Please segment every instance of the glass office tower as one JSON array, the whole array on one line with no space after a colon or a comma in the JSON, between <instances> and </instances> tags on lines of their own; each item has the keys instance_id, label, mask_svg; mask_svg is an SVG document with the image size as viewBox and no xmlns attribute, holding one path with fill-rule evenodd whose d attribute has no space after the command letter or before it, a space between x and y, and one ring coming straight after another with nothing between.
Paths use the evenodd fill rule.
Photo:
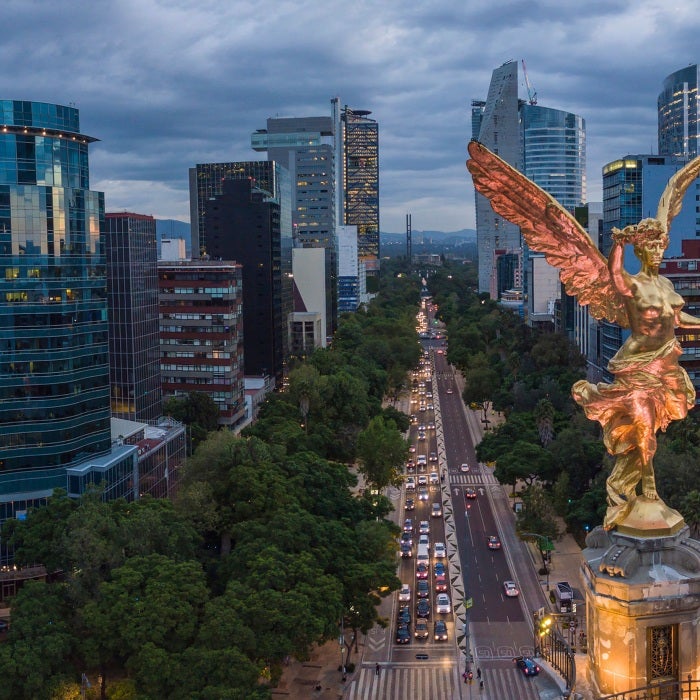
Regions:
<instances>
[{"instance_id":1,"label":"glass office tower","mask_svg":"<svg viewBox=\"0 0 700 700\"><path fill-rule=\"evenodd\" d=\"M700 98L698 91L700 80L698 64L692 64L669 75L663 82L662 90L657 99L658 115L658 144L659 154L691 158L699 155L698 142L700 135L700 122L698 106Z\"/></svg>"},{"instance_id":2,"label":"glass office tower","mask_svg":"<svg viewBox=\"0 0 700 700\"><path fill-rule=\"evenodd\" d=\"M104 194L89 190L88 145L96 140L81 133L77 108L43 103L4 100L0 102L0 522L47 497L57 486L77 495L91 482L104 481L117 488L110 495L126 495L133 462L127 449L111 452L107 304L104 244Z\"/></svg>"}]
</instances>

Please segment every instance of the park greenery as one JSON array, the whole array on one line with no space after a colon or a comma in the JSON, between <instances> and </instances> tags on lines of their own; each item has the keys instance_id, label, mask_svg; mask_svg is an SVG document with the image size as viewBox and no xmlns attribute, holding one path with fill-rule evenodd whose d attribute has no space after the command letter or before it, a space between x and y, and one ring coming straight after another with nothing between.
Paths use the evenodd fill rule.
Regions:
<instances>
[{"instance_id":1,"label":"park greenery","mask_svg":"<svg viewBox=\"0 0 700 700\"><path fill-rule=\"evenodd\" d=\"M45 582L27 582L12 601L12 623L5 643L0 644L0 699L97 698L152 700L261 700L269 697L288 656L307 660L314 646L338 638L341 619L348 638L346 662L351 663L352 635L387 622L379 617L378 602L400 585L395 573L398 529L387 517L393 507L380 489L396 481L409 447L403 436L409 419L390 405L421 355L414 324L420 292L418 279L386 274L379 296L365 309L342 319L331 347L319 350L290 369L287 389L268 397L257 420L240 434L213 430L208 403L197 396L169 404L169 410L191 426L196 448L182 470L177 497L172 501L151 499L104 501L98 488L76 501L57 491L42 508L29 512L25 520L7 522L2 534L13 544L18 566L42 562L49 574ZM358 473L368 488L359 488Z\"/></svg>"},{"instance_id":2,"label":"park greenery","mask_svg":"<svg viewBox=\"0 0 700 700\"><path fill-rule=\"evenodd\" d=\"M585 377L586 360L564 334L529 328L517 315L475 291L474 268L446 264L429 277L430 289L439 308L438 317L445 323L449 337L448 359L465 377L464 401L473 408L497 410L503 413L506 421L487 433L476 449L479 461L495 465L495 474L501 483L510 484L514 494L517 486L524 507L518 517L519 530L555 537L560 533L562 520L568 530L582 541L586 533L602 522L606 506L605 482L612 466L611 457L606 454L598 424L588 420L570 396L571 385L578 379ZM671 424L666 434L661 433L655 460L656 481L661 496L668 504L681 512L694 533L700 532L700 491L687 486L697 484L700 459L700 432L696 410L685 421Z\"/></svg>"}]
</instances>

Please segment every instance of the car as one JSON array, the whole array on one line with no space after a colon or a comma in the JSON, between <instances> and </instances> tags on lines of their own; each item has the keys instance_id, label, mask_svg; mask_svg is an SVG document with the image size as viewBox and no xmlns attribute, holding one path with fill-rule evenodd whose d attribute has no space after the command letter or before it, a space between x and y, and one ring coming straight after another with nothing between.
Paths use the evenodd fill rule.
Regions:
<instances>
[{"instance_id":1,"label":"car","mask_svg":"<svg viewBox=\"0 0 700 700\"><path fill-rule=\"evenodd\" d=\"M409 584L402 584L401 588L399 592L399 598L398 596L400 602L410 602L411 598L411 588Z\"/></svg>"},{"instance_id":2,"label":"car","mask_svg":"<svg viewBox=\"0 0 700 700\"><path fill-rule=\"evenodd\" d=\"M442 574L435 577L434 588L436 592L446 592L448 587L447 584L446 574Z\"/></svg>"},{"instance_id":3,"label":"car","mask_svg":"<svg viewBox=\"0 0 700 700\"><path fill-rule=\"evenodd\" d=\"M425 395L427 400L428 399L432 399L433 397L433 396L432 392L428 391L427 390Z\"/></svg>"},{"instance_id":4,"label":"car","mask_svg":"<svg viewBox=\"0 0 700 700\"><path fill-rule=\"evenodd\" d=\"M403 532L413 532L413 522L412 518L406 518L404 522L403 528Z\"/></svg>"},{"instance_id":5,"label":"car","mask_svg":"<svg viewBox=\"0 0 700 700\"><path fill-rule=\"evenodd\" d=\"M412 558L413 554L413 550L411 542L402 542L400 546L400 552L402 558Z\"/></svg>"},{"instance_id":6,"label":"car","mask_svg":"<svg viewBox=\"0 0 700 700\"><path fill-rule=\"evenodd\" d=\"M446 393L451 395L452 394L454 393L454 389L451 387L449 387L446 392Z\"/></svg>"},{"instance_id":7,"label":"car","mask_svg":"<svg viewBox=\"0 0 700 700\"><path fill-rule=\"evenodd\" d=\"M416 568L416 579L427 579L428 575L428 566L424 563L419 563Z\"/></svg>"},{"instance_id":8,"label":"car","mask_svg":"<svg viewBox=\"0 0 700 700\"><path fill-rule=\"evenodd\" d=\"M501 542L497 536L492 535L487 538L487 545L489 549L493 550L497 550L501 549Z\"/></svg>"},{"instance_id":9,"label":"car","mask_svg":"<svg viewBox=\"0 0 700 700\"><path fill-rule=\"evenodd\" d=\"M465 490L465 498L468 499L475 499L477 498L477 494L474 488L468 487Z\"/></svg>"},{"instance_id":10,"label":"car","mask_svg":"<svg viewBox=\"0 0 700 700\"><path fill-rule=\"evenodd\" d=\"M442 506L439 502L435 502L432 504L431 511L431 517L441 517L442 515Z\"/></svg>"},{"instance_id":11,"label":"car","mask_svg":"<svg viewBox=\"0 0 700 700\"><path fill-rule=\"evenodd\" d=\"M436 612L439 614L449 614L451 611L451 602L448 593L439 593L436 598Z\"/></svg>"},{"instance_id":12,"label":"car","mask_svg":"<svg viewBox=\"0 0 700 700\"><path fill-rule=\"evenodd\" d=\"M434 641L447 641L448 637L447 626L446 622L442 620L436 620L434 627Z\"/></svg>"},{"instance_id":13,"label":"car","mask_svg":"<svg viewBox=\"0 0 700 700\"><path fill-rule=\"evenodd\" d=\"M418 598L426 598L429 596L430 588L427 580L421 579L417 581L416 593Z\"/></svg>"},{"instance_id":14,"label":"car","mask_svg":"<svg viewBox=\"0 0 700 700\"><path fill-rule=\"evenodd\" d=\"M418 544L419 546L424 545L428 547L430 546L429 538L428 534L421 534L419 535Z\"/></svg>"},{"instance_id":15,"label":"car","mask_svg":"<svg viewBox=\"0 0 700 700\"><path fill-rule=\"evenodd\" d=\"M519 594L519 590L515 582L511 580L503 582L504 593L508 597L517 597Z\"/></svg>"},{"instance_id":16,"label":"car","mask_svg":"<svg viewBox=\"0 0 700 700\"><path fill-rule=\"evenodd\" d=\"M411 642L411 636L410 631L407 625L399 625L397 629L395 640L397 644L407 644Z\"/></svg>"},{"instance_id":17,"label":"car","mask_svg":"<svg viewBox=\"0 0 700 700\"><path fill-rule=\"evenodd\" d=\"M419 534L421 535L425 535L429 534L430 530L430 526L429 521L425 520L421 520L419 524Z\"/></svg>"},{"instance_id":18,"label":"car","mask_svg":"<svg viewBox=\"0 0 700 700\"><path fill-rule=\"evenodd\" d=\"M412 414L410 417L410 423L413 424L417 424L418 422L418 418L417 414Z\"/></svg>"},{"instance_id":19,"label":"car","mask_svg":"<svg viewBox=\"0 0 700 700\"><path fill-rule=\"evenodd\" d=\"M415 625L414 636L418 639L427 639L429 635L428 624L425 619L418 619ZM428 607L429 610L429 604Z\"/></svg>"},{"instance_id":20,"label":"car","mask_svg":"<svg viewBox=\"0 0 700 700\"><path fill-rule=\"evenodd\" d=\"M416 451L416 446L412 444L410 444L408 449L409 453L415 453Z\"/></svg>"},{"instance_id":21,"label":"car","mask_svg":"<svg viewBox=\"0 0 700 700\"><path fill-rule=\"evenodd\" d=\"M437 462L437 453L433 451L431 451L429 457L429 462L433 463L436 462Z\"/></svg>"},{"instance_id":22,"label":"car","mask_svg":"<svg viewBox=\"0 0 700 700\"><path fill-rule=\"evenodd\" d=\"M418 440L422 442L426 440L426 436L425 432L419 432L418 436Z\"/></svg>"},{"instance_id":23,"label":"car","mask_svg":"<svg viewBox=\"0 0 700 700\"><path fill-rule=\"evenodd\" d=\"M427 459L426 455L422 454L417 456L416 461L416 462L419 467L422 465L426 465L427 463Z\"/></svg>"},{"instance_id":24,"label":"car","mask_svg":"<svg viewBox=\"0 0 700 700\"><path fill-rule=\"evenodd\" d=\"M428 501L429 499L429 495L427 487L424 486L418 489L418 497L420 501Z\"/></svg>"},{"instance_id":25,"label":"car","mask_svg":"<svg viewBox=\"0 0 700 700\"><path fill-rule=\"evenodd\" d=\"M426 425L424 424L420 424L418 427L418 431L424 433L426 430Z\"/></svg>"},{"instance_id":26,"label":"car","mask_svg":"<svg viewBox=\"0 0 700 700\"><path fill-rule=\"evenodd\" d=\"M470 467L469 464L465 463L462 463L459 468L460 472L465 473L469 472L470 471Z\"/></svg>"},{"instance_id":27,"label":"car","mask_svg":"<svg viewBox=\"0 0 700 700\"><path fill-rule=\"evenodd\" d=\"M413 545L413 536L411 532L407 532L405 531L401 533L400 542L401 544L406 543L410 545Z\"/></svg>"},{"instance_id":28,"label":"car","mask_svg":"<svg viewBox=\"0 0 700 700\"><path fill-rule=\"evenodd\" d=\"M446 558L446 548L444 542L436 542L434 545L434 556L437 558Z\"/></svg>"},{"instance_id":29,"label":"car","mask_svg":"<svg viewBox=\"0 0 700 700\"><path fill-rule=\"evenodd\" d=\"M425 412L427 409L425 404L420 404L419 407L419 411L421 412Z\"/></svg>"},{"instance_id":30,"label":"car","mask_svg":"<svg viewBox=\"0 0 700 700\"><path fill-rule=\"evenodd\" d=\"M427 424L427 429L430 430L434 430L436 429L436 425L435 422L432 421Z\"/></svg>"},{"instance_id":31,"label":"car","mask_svg":"<svg viewBox=\"0 0 700 700\"><path fill-rule=\"evenodd\" d=\"M439 480L439 476L437 472L431 472L429 477L429 481L431 485L434 485L439 484L440 478Z\"/></svg>"},{"instance_id":32,"label":"car","mask_svg":"<svg viewBox=\"0 0 700 700\"><path fill-rule=\"evenodd\" d=\"M406 511L413 511L415 508L415 501L413 498L410 498L406 499L404 507Z\"/></svg>"},{"instance_id":33,"label":"car","mask_svg":"<svg viewBox=\"0 0 700 700\"><path fill-rule=\"evenodd\" d=\"M416 605L416 616L419 618L426 618L430 616L430 603L428 599L419 599Z\"/></svg>"},{"instance_id":34,"label":"car","mask_svg":"<svg viewBox=\"0 0 700 700\"><path fill-rule=\"evenodd\" d=\"M440 575L446 575L446 567L445 563L441 562L435 562L433 568L434 576L436 577Z\"/></svg>"},{"instance_id":35,"label":"car","mask_svg":"<svg viewBox=\"0 0 700 700\"><path fill-rule=\"evenodd\" d=\"M411 458L407 460L406 464L406 468L407 470L411 470L415 469L415 461Z\"/></svg>"},{"instance_id":36,"label":"car","mask_svg":"<svg viewBox=\"0 0 700 700\"><path fill-rule=\"evenodd\" d=\"M423 474L418 476L418 485L421 486L427 486L428 484L428 479L427 475Z\"/></svg>"},{"instance_id":37,"label":"car","mask_svg":"<svg viewBox=\"0 0 700 700\"><path fill-rule=\"evenodd\" d=\"M519 656L512 659L516 665L522 672L526 676L535 676L539 674L540 670L539 666L531 657L523 656Z\"/></svg>"},{"instance_id":38,"label":"car","mask_svg":"<svg viewBox=\"0 0 700 700\"><path fill-rule=\"evenodd\" d=\"M411 611L409 605L405 605L400 607L398 612L397 619L398 624L405 624L410 625L412 620Z\"/></svg>"},{"instance_id":39,"label":"car","mask_svg":"<svg viewBox=\"0 0 700 700\"><path fill-rule=\"evenodd\" d=\"M426 406L427 410L431 411L434 410L434 407L432 403L428 403Z\"/></svg>"},{"instance_id":40,"label":"car","mask_svg":"<svg viewBox=\"0 0 700 700\"><path fill-rule=\"evenodd\" d=\"M409 490L415 490L416 485L415 482L415 478L411 476L408 476L406 480L406 489Z\"/></svg>"}]
</instances>

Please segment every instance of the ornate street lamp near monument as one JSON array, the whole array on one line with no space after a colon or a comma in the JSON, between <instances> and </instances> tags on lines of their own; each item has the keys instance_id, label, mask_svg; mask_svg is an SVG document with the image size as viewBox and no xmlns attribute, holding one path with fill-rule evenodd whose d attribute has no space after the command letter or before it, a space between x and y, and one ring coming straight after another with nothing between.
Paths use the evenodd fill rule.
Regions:
<instances>
[{"instance_id":1,"label":"ornate street lamp near monument","mask_svg":"<svg viewBox=\"0 0 700 700\"><path fill-rule=\"evenodd\" d=\"M681 310L685 301L658 271L668 242L671 222L680 210L685 193L700 174L700 157L688 162L671 177L659 201L657 216L612 232L612 247L606 260L583 228L554 198L477 141L470 142L468 166L476 190L489 199L495 212L520 227L521 235L531 251L542 253L550 264L558 268L567 293L589 308L589 315L629 328L628 337L607 368L615 379L610 383L575 382L571 393L590 419L601 423L605 446L616 462L606 483L608 505L603 524L588 534L582 562L587 621L589 666L600 694L621 693L668 684L677 686L700 675L700 636L696 622L700 617L700 543L688 537L689 530L680 513L667 506L657 493L653 463L657 431L666 429L671 421L683 419L695 404L695 389L678 360L683 351L675 335L675 328L700 329L700 320ZM624 269L624 246L632 245L642 269L632 275ZM608 168L637 167L635 162L618 161ZM646 698L652 694L639 693L635 697Z\"/></svg>"}]
</instances>

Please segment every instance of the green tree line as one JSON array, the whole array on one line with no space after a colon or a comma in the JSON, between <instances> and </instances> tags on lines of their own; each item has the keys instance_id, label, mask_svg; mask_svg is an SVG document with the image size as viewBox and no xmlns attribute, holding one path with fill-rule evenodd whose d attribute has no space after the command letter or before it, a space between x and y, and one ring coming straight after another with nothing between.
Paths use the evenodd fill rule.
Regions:
<instances>
[{"instance_id":1,"label":"green tree line","mask_svg":"<svg viewBox=\"0 0 700 700\"><path fill-rule=\"evenodd\" d=\"M198 446L183 468L178 494L174 500L104 501L98 488L75 501L60 491L21 521L7 521L2 534L14 544L17 565L43 563L50 574L45 582L27 582L12 601L12 621L5 643L0 644L0 699L78 698L82 696L120 699L255 700L269 697L288 655L306 660L315 645L337 638L341 618L347 630L366 631L379 621L377 603L400 584L396 576L396 526L386 518L392 504L372 489L359 492L356 466L377 490L393 482L407 454L407 418L383 399L397 393L421 354L414 326L420 291L417 280L387 274L377 298L367 308L342 318L332 346L318 351L290 370L287 390L269 396L257 420L238 437L229 431L213 431L206 409L184 417L198 426ZM80 687L83 672L93 687Z\"/></svg>"}]
</instances>

